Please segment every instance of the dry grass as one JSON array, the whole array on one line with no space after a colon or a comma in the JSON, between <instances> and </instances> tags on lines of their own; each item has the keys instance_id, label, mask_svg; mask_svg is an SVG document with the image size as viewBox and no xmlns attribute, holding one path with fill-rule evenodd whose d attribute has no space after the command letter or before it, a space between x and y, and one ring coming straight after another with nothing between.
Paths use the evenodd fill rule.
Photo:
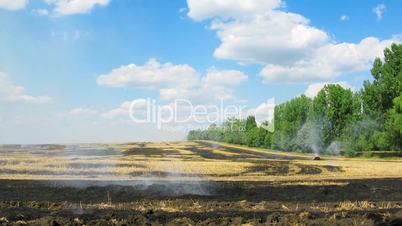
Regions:
<instances>
[{"instance_id":1,"label":"dry grass","mask_svg":"<svg viewBox=\"0 0 402 226\"><path fill-rule=\"evenodd\" d=\"M329 182L327 180L361 178L396 178L402 177L402 161L380 161L352 160L341 158L325 158L321 161L299 160L289 160L261 158L262 153L274 153L280 156L307 156L302 154L281 153L265 150L241 147L234 145L221 145L215 149L210 145L193 142L164 142L162 143L148 143L88 145L76 146L80 149L78 153L67 153L62 149L43 150L39 148L30 149L18 147L4 151L0 161L0 178L7 179L81 179L134 180L145 176L163 180L173 179L180 176L182 180L254 181L294 181L288 185L317 185L324 184L338 186L343 186L343 182ZM141 147L153 148L161 152L149 156L145 153L133 153L126 155L124 151L134 147L141 151ZM95 148L108 150L113 149L112 153L92 155L90 151ZM236 152L227 148L236 148ZM192 151L195 147L198 151Z\"/></svg>"},{"instance_id":2,"label":"dry grass","mask_svg":"<svg viewBox=\"0 0 402 226\"><path fill-rule=\"evenodd\" d=\"M372 209L376 207L375 204L367 201L354 201L356 202L349 201L345 201L340 203L339 204L336 209L336 210L340 211L345 210L349 211L352 210L361 210Z\"/></svg>"},{"instance_id":3,"label":"dry grass","mask_svg":"<svg viewBox=\"0 0 402 226\"><path fill-rule=\"evenodd\" d=\"M282 186L299 186L297 185L306 186L345 186L349 184L348 182L330 181L292 181L290 182L284 182L279 184Z\"/></svg>"}]
</instances>

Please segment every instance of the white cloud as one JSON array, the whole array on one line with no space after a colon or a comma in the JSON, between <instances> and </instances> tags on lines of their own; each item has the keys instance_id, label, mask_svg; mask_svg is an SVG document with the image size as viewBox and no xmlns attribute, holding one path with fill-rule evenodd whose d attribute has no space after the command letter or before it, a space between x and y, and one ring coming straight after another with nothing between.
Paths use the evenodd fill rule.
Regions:
<instances>
[{"instance_id":1,"label":"white cloud","mask_svg":"<svg viewBox=\"0 0 402 226\"><path fill-rule=\"evenodd\" d=\"M311 52L310 50L318 47L326 43L328 39L328 35L324 32L309 25L309 20L298 14L285 12L277 9L281 4L281 0L252 0L246 1L242 0L234 1L212 0L188 1L188 6L190 10L188 15L193 19L198 20L212 17L214 19L211 25L211 29L216 30L221 43L219 47L214 51L214 57L221 59L231 59L246 63L272 63L285 64L302 58ZM221 20L228 17L232 18L232 20Z\"/></svg>"},{"instance_id":2,"label":"white cloud","mask_svg":"<svg viewBox=\"0 0 402 226\"><path fill-rule=\"evenodd\" d=\"M142 88L155 89L163 87L185 87L194 86L197 81L197 76L196 72L193 68L186 64L180 65L176 65L169 63L161 64L155 59L150 59L144 66L132 64L113 69L109 74L102 75L98 77L97 82L100 85L116 87L125 87L129 86L133 87Z\"/></svg>"},{"instance_id":3,"label":"white cloud","mask_svg":"<svg viewBox=\"0 0 402 226\"><path fill-rule=\"evenodd\" d=\"M98 113L98 111L94 109L90 108L75 108L70 111L71 116L72 115L93 115Z\"/></svg>"},{"instance_id":4,"label":"white cloud","mask_svg":"<svg viewBox=\"0 0 402 226\"><path fill-rule=\"evenodd\" d=\"M355 89L355 88L349 84L349 83L345 81L340 81L342 82L338 82L332 83L331 82L325 83L326 82L320 83L314 83L309 85L306 90L304 94L308 97L310 98L314 98L319 92L320 91L326 86L324 85L333 84L337 84L341 86L346 89L351 89L353 92Z\"/></svg>"},{"instance_id":5,"label":"white cloud","mask_svg":"<svg viewBox=\"0 0 402 226\"><path fill-rule=\"evenodd\" d=\"M214 22L210 28L217 30L217 34L221 41L221 45L214 51L214 57L221 59L232 59L246 63L267 63L286 64L301 59L311 53L314 49L319 47L326 43L328 39L328 35L324 32L309 25L309 21L301 15L279 11L269 11L269 12L239 19L229 22Z\"/></svg>"},{"instance_id":6,"label":"white cloud","mask_svg":"<svg viewBox=\"0 0 402 226\"><path fill-rule=\"evenodd\" d=\"M119 116L129 116L129 107L131 103L131 101L127 101L123 103L118 107L116 108L101 114L102 117L107 119L111 119L115 118Z\"/></svg>"},{"instance_id":7,"label":"white cloud","mask_svg":"<svg viewBox=\"0 0 402 226\"><path fill-rule=\"evenodd\" d=\"M385 47L390 46L392 42L400 42L401 40L397 37L394 39L382 41L373 37L364 38L359 44L350 43L328 44L317 49L311 57L296 62L290 66L270 64L264 67L260 73L266 83L306 83L320 81L330 81L343 74L353 72L367 70L372 66L372 62L375 57L381 57Z\"/></svg>"},{"instance_id":8,"label":"white cloud","mask_svg":"<svg viewBox=\"0 0 402 226\"><path fill-rule=\"evenodd\" d=\"M349 20L349 16L345 15L342 15L340 18L341 21L348 21Z\"/></svg>"},{"instance_id":9,"label":"white cloud","mask_svg":"<svg viewBox=\"0 0 402 226\"><path fill-rule=\"evenodd\" d=\"M365 38L359 43L339 43L325 31L313 27L308 19L299 14L284 11L279 8L282 2L269 0L251 1L196 0L187 2L190 10L188 14L192 19L197 20L212 18L211 29L215 30L221 42L214 52L215 58L236 60L240 63L258 63L266 65L260 73L264 78L264 82L305 83L319 81L330 81L341 75L368 69L374 57L381 55L383 48L387 47L393 42L401 42L400 38L382 40L372 37Z\"/></svg>"},{"instance_id":10,"label":"white cloud","mask_svg":"<svg viewBox=\"0 0 402 226\"><path fill-rule=\"evenodd\" d=\"M0 100L4 100L10 102L22 102L36 104L42 104L51 102L52 100L50 97L46 96L35 96L27 95L25 92L25 88L21 86L14 85L6 74L0 72Z\"/></svg>"},{"instance_id":11,"label":"white cloud","mask_svg":"<svg viewBox=\"0 0 402 226\"><path fill-rule=\"evenodd\" d=\"M176 87L168 89L161 89L160 94L161 98L165 100L171 100L181 98L186 98L198 102L206 102L223 99L225 100L234 98L233 91L234 88L246 80L247 80L247 75L239 71L235 70L218 70L214 68L210 68L207 72L207 74L197 82L197 86L189 88L190 87Z\"/></svg>"},{"instance_id":12,"label":"white cloud","mask_svg":"<svg viewBox=\"0 0 402 226\"><path fill-rule=\"evenodd\" d=\"M104 6L108 5L111 0L42 0L46 3L54 7L52 10L45 9L39 8L41 9L33 9L32 12L38 15L45 16L49 15L60 16L70 15L77 14L85 14L90 13L95 6ZM24 9L30 0L0 0L0 8L8 10L17 10Z\"/></svg>"},{"instance_id":13,"label":"white cloud","mask_svg":"<svg viewBox=\"0 0 402 226\"><path fill-rule=\"evenodd\" d=\"M98 5L99 6L105 6L109 4L110 0L43 0L47 3L55 7L53 11L54 15L59 16L78 14L85 14L90 13L93 8Z\"/></svg>"},{"instance_id":14,"label":"white cloud","mask_svg":"<svg viewBox=\"0 0 402 226\"><path fill-rule=\"evenodd\" d=\"M247 76L241 72L236 70L218 70L214 68L210 68L204 77L198 78L196 70L188 65L175 65L171 63L160 64L156 59L151 59L144 65L139 65L131 64L114 69L108 74L98 76L97 83L100 85L115 87L132 87L159 90L160 97L165 100L170 100L180 98L185 98L197 101L204 101L220 99L228 99L233 97L233 88L246 80Z\"/></svg>"},{"instance_id":15,"label":"white cloud","mask_svg":"<svg viewBox=\"0 0 402 226\"><path fill-rule=\"evenodd\" d=\"M135 100L123 102L119 107L103 113L100 116L106 119L112 119L117 117L124 116L129 117L129 110L131 105L133 112L134 110L133 114L144 114L146 111L147 104L147 100L145 99L135 99Z\"/></svg>"},{"instance_id":16,"label":"white cloud","mask_svg":"<svg viewBox=\"0 0 402 226\"><path fill-rule=\"evenodd\" d=\"M25 7L28 3L28 0L0 0L0 8L8 10L19 10L25 8Z\"/></svg>"},{"instance_id":17,"label":"white cloud","mask_svg":"<svg viewBox=\"0 0 402 226\"><path fill-rule=\"evenodd\" d=\"M374 13L376 14L377 20L381 20L383 16L383 14L386 10L386 6L384 4L380 4L376 6L373 10Z\"/></svg>"},{"instance_id":18,"label":"white cloud","mask_svg":"<svg viewBox=\"0 0 402 226\"><path fill-rule=\"evenodd\" d=\"M229 1L225 0L186 0L189 8L188 16L195 20L201 20L214 17L219 17L223 19L233 18L237 18L243 16L252 15L258 13L263 13L269 10L271 10L280 6L281 0L233 0Z\"/></svg>"},{"instance_id":19,"label":"white cloud","mask_svg":"<svg viewBox=\"0 0 402 226\"><path fill-rule=\"evenodd\" d=\"M203 79L203 83L207 86L229 86L233 87L238 85L247 79L247 76L243 73L239 71L235 70L218 70L214 68L210 68L207 73L207 74Z\"/></svg>"}]
</instances>

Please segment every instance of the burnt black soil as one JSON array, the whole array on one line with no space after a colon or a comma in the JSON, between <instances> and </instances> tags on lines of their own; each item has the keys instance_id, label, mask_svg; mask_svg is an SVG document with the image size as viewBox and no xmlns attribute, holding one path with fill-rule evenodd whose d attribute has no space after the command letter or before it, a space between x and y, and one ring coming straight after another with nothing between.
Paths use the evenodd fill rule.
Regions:
<instances>
[{"instance_id":1,"label":"burnt black soil","mask_svg":"<svg viewBox=\"0 0 402 226\"><path fill-rule=\"evenodd\" d=\"M178 155L181 153L175 150L167 149L156 148L148 147L133 147L135 148L131 148L123 152L123 154L127 156L132 155L144 155L148 157L151 156L159 156L174 155Z\"/></svg>"},{"instance_id":2,"label":"burnt black soil","mask_svg":"<svg viewBox=\"0 0 402 226\"><path fill-rule=\"evenodd\" d=\"M298 223L302 225L401 225L402 217L402 179L378 179L376 180L348 180L346 185L307 186L303 185L284 185L280 183L258 182L179 182L130 181L110 182L72 181L58 181L0 180L0 225L152 225L239 225L247 223L253 225L294 225ZM357 209L341 210L337 209L339 203L346 200L353 201L367 201L373 204L373 209ZM377 208L384 203L390 203L397 207L385 209ZM109 203L110 207L99 208L89 204ZM177 209L169 210L161 207L169 206ZM325 206L327 210L317 208L313 206Z\"/></svg>"}]
</instances>

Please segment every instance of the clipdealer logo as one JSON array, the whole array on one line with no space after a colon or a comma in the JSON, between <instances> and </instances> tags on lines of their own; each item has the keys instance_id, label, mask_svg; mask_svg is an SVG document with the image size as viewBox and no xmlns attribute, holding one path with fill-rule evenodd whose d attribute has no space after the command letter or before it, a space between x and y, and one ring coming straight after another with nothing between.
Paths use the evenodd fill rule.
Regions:
<instances>
[{"instance_id":1,"label":"clipdealer logo","mask_svg":"<svg viewBox=\"0 0 402 226\"><path fill-rule=\"evenodd\" d=\"M147 98L148 99L135 100L130 103L129 112L128 110L129 116L134 123L149 123L156 124L158 129L163 129L163 125L170 124L201 124L206 125L214 123L218 124L231 119L243 119L250 115L254 115L259 126L273 133L273 119L275 102L273 98L269 99L265 104L266 107L260 107L248 111L246 105L225 104L223 99L219 100L219 104L206 104L208 105L193 104L189 99L175 99L172 103L164 105L159 105L155 99Z\"/></svg>"}]
</instances>

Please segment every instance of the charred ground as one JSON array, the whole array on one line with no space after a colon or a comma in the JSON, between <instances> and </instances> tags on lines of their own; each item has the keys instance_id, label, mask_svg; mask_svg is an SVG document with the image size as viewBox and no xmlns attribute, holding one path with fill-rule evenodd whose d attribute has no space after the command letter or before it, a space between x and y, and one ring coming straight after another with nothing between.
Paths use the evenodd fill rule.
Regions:
<instances>
[{"instance_id":1,"label":"charred ground","mask_svg":"<svg viewBox=\"0 0 402 226\"><path fill-rule=\"evenodd\" d=\"M200 142L184 142L177 143L109 145L74 148L53 146L29 147L8 147L0 165L0 224L5 225L162 225L298 225L400 225L402 220L402 181L399 161L388 162L382 161L354 160L324 157L322 161L310 161L310 156L285 154L262 150L258 150ZM377 167L374 175L370 167Z\"/></svg>"}]
</instances>

